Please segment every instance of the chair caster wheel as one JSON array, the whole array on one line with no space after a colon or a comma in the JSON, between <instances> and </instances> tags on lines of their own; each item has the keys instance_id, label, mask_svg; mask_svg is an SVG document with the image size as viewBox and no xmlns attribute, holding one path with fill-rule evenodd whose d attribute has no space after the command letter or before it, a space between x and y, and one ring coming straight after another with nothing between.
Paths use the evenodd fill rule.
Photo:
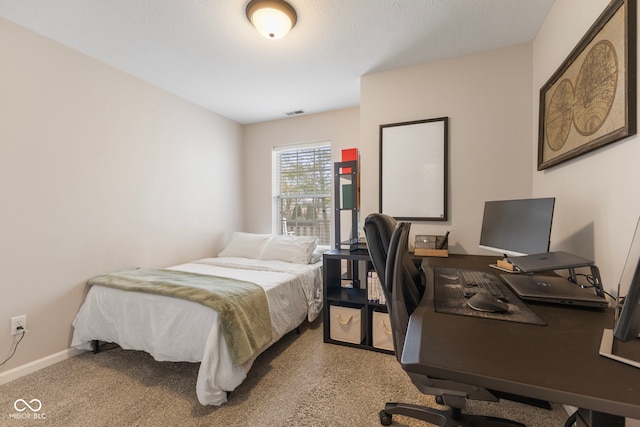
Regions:
<instances>
[{"instance_id":1,"label":"chair caster wheel","mask_svg":"<svg viewBox=\"0 0 640 427\"><path fill-rule=\"evenodd\" d=\"M380 423L385 426L388 426L392 424L392 415L384 411L380 411L379 415L380 419Z\"/></svg>"}]
</instances>

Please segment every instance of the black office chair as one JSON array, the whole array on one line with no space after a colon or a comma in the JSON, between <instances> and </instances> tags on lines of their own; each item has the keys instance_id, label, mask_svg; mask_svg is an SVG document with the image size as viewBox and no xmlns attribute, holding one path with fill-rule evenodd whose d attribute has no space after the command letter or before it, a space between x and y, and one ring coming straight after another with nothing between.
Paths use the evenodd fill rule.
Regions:
<instances>
[{"instance_id":1,"label":"black office chair","mask_svg":"<svg viewBox=\"0 0 640 427\"><path fill-rule=\"evenodd\" d=\"M367 216L364 223L364 228L369 254L380 281L383 286L383 290L387 301L390 301L389 296L390 288L384 287L387 258L392 235L398 222L392 217L384 214L374 213ZM409 300L411 304L410 308L411 312L416 308L422 298L425 288L425 281L424 274L416 266L411 256L407 253L403 258L403 273L406 277L407 282L415 284L407 292L410 296Z\"/></svg>"},{"instance_id":2,"label":"black office chair","mask_svg":"<svg viewBox=\"0 0 640 427\"><path fill-rule=\"evenodd\" d=\"M366 218L364 229L372 262L381 280L386 298L393 334L393 341L396 358L400 362L410 315L418 305L421 297L419 290L423 284L412 277L411 265L415 268L407 248L410 223L398 223L395 228L387 245L382 241L388 233L388 229L395 221L381 214L373 214ZM472 427L497 427L501 426L524 427L521 423L494 417L461 414L467 399L494 401L500 400L492 392L478 387L407 372L411 380L422 393L436 396L436 401L451 408L447 411L411 404L393 402L387 403L380 413L380 421L382 425L391 425L393 413L420 419L443 427L465 426ZM380 264L384 258L384 267Z\"/></svg>"}]
</instances>

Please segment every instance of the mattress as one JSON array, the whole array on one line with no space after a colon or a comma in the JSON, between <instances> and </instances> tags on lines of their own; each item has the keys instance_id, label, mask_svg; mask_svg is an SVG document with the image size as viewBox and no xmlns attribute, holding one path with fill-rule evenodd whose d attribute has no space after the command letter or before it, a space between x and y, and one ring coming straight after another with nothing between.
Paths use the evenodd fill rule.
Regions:
<instances>
[{"instance_id":1,"label":"mattress","mask_svg":"<svg viewBox=\"0 0 640 427\"><path fill-rule=\"evenodd\" d=\"M233 365L221 328L218 313L203 305L185 300L158 295L125 291L99 286L92 286L73 323L74 331L71 346L81 349L90 349L93 340L116 343L124 349L145 351L159 361L175 361L200 363L196 387L197 400L203 405L219 405L227 402L227 392L235 389L246 377L257 355L306 320L314 321L322 310L322 281L321 262L313 264L297 264L280 261L269 261L231 257L207 258L171 267L169 269L231 278L256 283L264 289L267 297L272 325L272 341L247 362L241 365Z\"/></svg>"}]
</instances>

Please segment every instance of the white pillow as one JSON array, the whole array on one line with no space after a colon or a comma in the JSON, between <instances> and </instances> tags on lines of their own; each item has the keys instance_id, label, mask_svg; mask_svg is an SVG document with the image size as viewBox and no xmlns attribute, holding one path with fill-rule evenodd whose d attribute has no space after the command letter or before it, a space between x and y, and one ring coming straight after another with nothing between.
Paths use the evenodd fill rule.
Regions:
<instances>
[{"instance_id":1,"label":"white pillow","mask_svg":"<svg viewBox=\"0 0 640 427\"><path fill-rule=\"evenodd\" d=\"M266 244L260 255L260 259L265 260L279 260L292 263L305 264L310 263L312 253L317 245L317 237L301 237L274 235Z\"/></svg>"},{"instance_id":2,"label":"white pillow","mask_svg":"<svg viewBox=\"0 0 640 427\"><path fill-rule=\"evenodd\" d=\"M314 250L310 258L310 262L308 263L312 264L316 263L322 260L323 254L330 251L331 247L327 245L318 245Z\"/></svg>"},{"instance_id":3,"label":"white pillow","mask_svg":"<svg viewBox=\"0 0 640 427\"><path fill-rule=\"evenodd\" d=\"M226 247L217 255L220 257L241 257L255 259L259 259L260 255L268 241L271 239L272 235L268 234L258 234L239 232L233 232L230 240Z\"/></svg>"}]
</instances>

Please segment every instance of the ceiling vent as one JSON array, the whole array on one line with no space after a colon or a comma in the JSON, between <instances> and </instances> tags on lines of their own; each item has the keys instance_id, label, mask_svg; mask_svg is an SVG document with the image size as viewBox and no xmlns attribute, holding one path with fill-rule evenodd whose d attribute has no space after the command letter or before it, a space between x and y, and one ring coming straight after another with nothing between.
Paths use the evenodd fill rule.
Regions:
<instances>
[{"instance_id":1,"label":"ceiling vent","mask_svg":"<svg viewBox=\"0 0 640 427\"><path fill-rule=\"evenodd\" d=\"M296 110L294 111L284 113L288 116L293 116L305 114L303 110Z\"/></svg>"}]
</instances>

